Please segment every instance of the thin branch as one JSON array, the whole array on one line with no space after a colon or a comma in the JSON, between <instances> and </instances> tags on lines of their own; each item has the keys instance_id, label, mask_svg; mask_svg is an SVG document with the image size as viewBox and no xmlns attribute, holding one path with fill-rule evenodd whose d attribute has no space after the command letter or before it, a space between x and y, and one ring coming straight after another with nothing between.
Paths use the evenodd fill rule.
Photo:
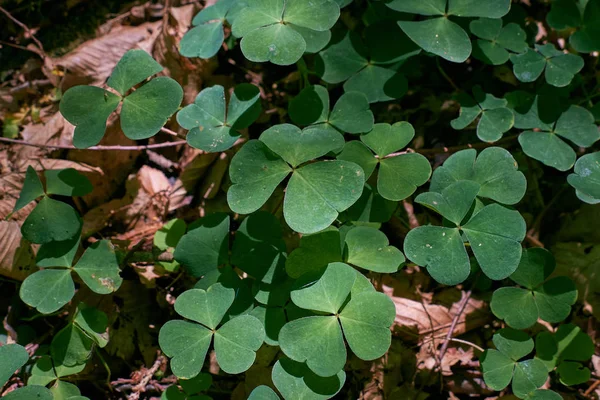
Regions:
<instances>
[{"instance_id":1,"label":"thin branch","mask_svg":"<svg viewBox=\"0 0 600 400\"><path fill-rule=\"evenodd\" d=\"M0 142L4 142L9 143L40 148L56 149L71 150L80 150L85 151L89 150L94 151L141 151L145 150L172 147L185 144L185 140L146 145L130 146L120 146L122 145L108 146L100 145L82 149L73 146L61 145L50 145L29 143L29 142L22 140L12 139L0 137Z\"/></svg>"},{"instance_id":2,"label":"thin branch","mask_svg":"<svg viewBox=\"0 0 600 400\"><path fill-rule=\"evenodd\" d=\"M40 51L44 56L45 58L45 52L42 44L35 36L30 28L26 25L14 17L13 18L12 14L0 6L0 12L4 13L8 18L23 29L26 33L34 42L36 44Z\"/></svg>"},{"instance_id":3,"label":"thin branch","mask_svg":"<svg viewBox=\"0 0 600 400\"><path fill-rule=\"evenodd\" d=\"M145 371L141 380L137 385L132 388L132 393L129 395L128 400L138 400L140 396L140 392L145 391L146 387L154 375L163 364L167 361L163 355L159 355L151 368Z\"/></svg>"},{"instance_id":4,"label":"thin branch","mask_svg":"<svg viewBox=\"0 0 600 400\"><path fill-rule=\"evenodd\" d=\"M452 338L452 336L460 318L464 311L468 303L472 293L472 289L466 292L457 312L452 322L448 332L441 348L438 362L440 366L444 356L447 350L449 344Z\"/></svg>"}]
</instances>

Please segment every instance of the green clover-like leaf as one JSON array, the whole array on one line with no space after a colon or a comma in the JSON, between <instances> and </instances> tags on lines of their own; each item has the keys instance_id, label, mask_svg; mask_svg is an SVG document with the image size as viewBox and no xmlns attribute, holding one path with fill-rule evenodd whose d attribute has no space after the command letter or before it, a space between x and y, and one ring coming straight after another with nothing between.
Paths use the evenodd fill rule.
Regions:
<instances>
[{"instance_id":1,"label":"green clover-like leaf","mask_svg":"<svg viewBox=\"0 0 600 400\"><path fill-rule=\"evenodd\" d=\"M55 170L46 170L44 173L46 180L46 193L49 195L57 195L73 197L84 196L92 192L93 186L87 177L71 167L67 169Z\"/></svg>"},{"instance_id":2,"label":"green clover-like leaf","mask_svg":"<svg viewBox=\"0 0 600 400\"><path fill-rule=\"evenodd\" d=\"M519 136L519 142L525 154L547 165L562 171L570 169L576 161L576 152L562 139L564 138L581 147L591 147L600 137L600 132L595 124L593 115L587 110L579 106L572 105L550 126L537 118L539 130L522 132ZM519 125L515 124L516 128L530 126L528 122ZM529 112L538 106L538 102L534 102ZM534 122L536 118L531 118L530 122Z\"/></svg>"},{"instance_id":3,"label":"green clover-like leaf","mask_svg":"<svg viewBox=\"0 0 600 400\"><path fill-rule=\"evenodd\" d=\"M101 88L88 86L76 86L66 91L61 100L60 107L61 114L71 123L76 126L73 141L74 145L79 148L86 148L98 144L104 136L107 119L122 101L121 118L121 128L127 137L134 140L146 139L155 135L178 109L183 97L183 88L174 80L167 77L160 77L153 79L128 95L127 94L133 86L160 72L162 68L149 54L142 50L129 50L117 64L108 80L107 85L116 90L120 96Z\"/></svg>"},{"instance_id":4,"label":"green clover-like leaf","mask_svg":"<svg viewBox=\"0 0 600 400\"><path fill-rule=\"evenodd\" d=\"M576 189L576 194L579 199L589 204L596 204L600 203L600 152L585 155L579 158L575 164L574 169L574 173L569 175L567 178L569 184Z\"/></svg>"},{"instance_id":5,"label":"green clover-like leaf","mask_svg":"<svg viewBox=\"0 0 600 400\"><path fill-rule=\"evenodd\" d=\"M89 307L81 303L73 320L53 337L50 349L51 356L54 363L67 367L74 367L86 363L91 356L94 346L105 347L108 342L107 328L108 326L108 319L105 313L93 307Z\"/></svg>"},{"instance_id":6,"label":"green clover-like leaf","mask_svg":"<svg viewBox=\"0 0 600 400\"><path fill-rule=\"evenodd\" d=\"M385 273L392 273L396 272L405 259L401 251L395 247L389 245L389 241L386 235L382 232L376 229L369 227L359 227L350 230L345 236L345 240L347 255L345 256L346 262L374 272Z\"/></svg>"},{"instance_id":7,"label":"green clover-like leaf","mask_svg":"<svg viewBox=\"0 0 600 400\"><path fill-rule=\"evenodd\" d=\"M29 359L29 355L25 348L17 344L6 344L0 347L0 386L4 386L10 378L17 370L25 365Z\"/></svg>"},{"instance_id":8,"label":"green clover-like leaf","mask_svg":"<svg viewBox=\"0 0 600 400\"><path fill-rule=\"evenodd\" d=\"M268 386L260 385L255 388L249 395L248 400L278 400L280 399L276 392Z\"/></svg>"},{"instance_id":9,"label":"green clover-like leaf","mask_svg":"<svg viewBox=\"0 0 600 400\"><path fill-rule=\"evenodd\" d=\"M309 316L296 319L284 325L279 334L279 341L282 351L294 361L303 362L316 374L323 377L335 376L343 367L346 361L346 351L344 337L357 357L367 360L378 358L386 352L391 342L391 334L390 327L394 321L395 309L393 302L384 294L369 290L359 290L353 293L347 301L357 279L357 272L345 263L332 263L323 271L317 275L304 275L296 284L291 294L292 300L297 307L326 313L322 316ZM317 337L313 332L321 332Z\"/></svg>"},{"instance_id":10,"label":"green clover-like leaf","mask_svg":"<svg viewBox=\"0 0 600 400\"><path fill-rule=\"evenodd\" d=\"M474 181L458 181L443 189L441 193L429 192L418 195L415 201L434 210L458 227L454 228L431 226L421 226L410 231L406 237L404 244L404 252L409 259L418 265L426 266L434 279L443 284L454 285L463 281L470 275L470 263L461 235L462 231L484 273L491 279L499 280L507 277L517 269L522 251L520 242L525 238L525 222L519 213L496 204L485 206L463 224L463 220L470 210L481 187Z\"/></svg>"},{"instance_id":11,"label":"green clover-like leaf","mask_svg":"<svg viewBox=\"0 0 600 400\"><path fill-rule=\"evenodd\" d=\"M72 367L68 367L58 364L54 364L50 356L46 355L38 359L35 365L32 367L31 374L28 381L28 385L36 385L45 386L63 377L80 373L85 368L85 364L77 365Z\"/></svg>"},{"instance_id":12,"label":"green clover-like leaf","mask_svg":"<svg viewBox=\"0 0 600 400\"><path fill-rule=\"evenodd\" d=\"M239 12L242 8L247 6L246 0L220 0L213 5L204 8L193 18L192 23L194 27L187 32L183 37L180 43L180 53L185 57L197 57L205 59L213 57L219 50L224 40L224 35L223 24L226 22L232 23Z\"/></svg>"},{"instance_id":13,"label":"green clover-like leaf","mask_svg":"<svg viewBox=\"0 0 600 400\"><path fill-rule=\"evenodd\" d=\"M75 271L90 289L99 294L107 294L115 292L120 286L122 282L119 265L114 251L110 242L105 240L92 244L84 253L75 266L71 265L80 241L76 240L74 248L67 246L67 254L59 257L52 255L41 259L41 265L52 268L38 271L26 278L20 289L20 297L27 304L37 309L40 313L48 314L58 310L72 299L76 289L70 272ZM62 247L62 242L57 244Z\"/></svg>"},{"instance_id":14,"label":"green clover-like leaf","mask_svg":"<svg viewBox=\"0 0 600 400\"><path fill-rule=\"evenodd\" d=\"M385 4L394 11L435 17L421 21L399 21L398 23L404 32L418 45L425 50L453 62L463 62L470 56L472 48L468 35L458 24L450 20L447 16L469 17L500 18L508 13L510 6L510 1L506 0L497 1L491 0L474 1L470 0L428 0L422 2L418 0L394 0Z\"/></svg>"},{"instance_id":15,"label":"green clover-like leaf","mask_svg":"<svg viewBox=\"0 0 600 400\"><path fill-rule=\"evenodd\" d=\"M246 128L256 120L261 112L260 95L258 87L250 84L242 84L235 87L227 107L224 88L218 85L204 89L197 96L194 103L186 106L177 115L177 121L183 127L189 130L186 139L191 146L208 152L220 152L231 148L237 140L241 137L240 130Z\"/></svg>"},{"instance_id":16,"label":"green clover-like leaf","mask_svg":"<svg viewBox=\"0 0 600 400\"><path fill-rule=\"evenodd\" d=\"M22 224L21 231L24 237L32 243L43 244L55 241L59 242L71 239L79 234L82 226L82 221L76 210L66 203L44 196Z\"/></svg>"},{"instance_id":17,"label":"green clover-like leaf","mask_svg":"<svg viewBox=\"0 0 600 400\"><path fill-rule=\"evenodd\" d=\"M399 70L406 60L420 52L417 46L408 39L405 33L392 21L387 21L382 23L372 24L366 30L364 42L357 34L351 31L347 32L340 38L334 38L326 49L320 52L316 64L316 70L326 83L340 83L345 81L344 86L345 91L358 91L366 95L370 103L387 101L400 98L407 92L408 88L407 80Z\"/></svg>"},{"instance_id":18,"label":"green clover-like leaf","mask_svg":"<svg viewBox=\"0 0 600 400\"><path fill-rule=\"evenodd\" d=\"M325 161L309 164L292 170L286 161L294 166L310 160L338 147L339 141L330 134L341 135L331 130L316 133L311 129L301 131L291 125L284 124L273 127L262 134L261 140L248 142L234 157L231 164L230 175L233 185L228 192L228 201L230 208L236 212L245 214L255 211L263 205L283 179L293 171L287 187L284 202L284 217L289 226L297 232L306 233L318 232L328 226L338 217L339 213L350 207L360 197L364 183L364 173L358 165L344 161ZM331 137L333 140L325 140L320 137ZM281 158L275 153L280 153Z\"/></svg>"},{"instance_id":19,"label":"green clover-like leaf","mask_svg":"<svg viewBox=\"0 0 600 400\"><path fill-rule=\"evenodd\" d=\"M326 32L335 24L340 14L340 7L334 0L319 0L309 4L299 0L256 0L248 3L247 7L241 9L233 22L232 31L233 35L242 38L241 47L245 57L251 61L258 62L269 61L277 65L291 65L300 59L307 48L307 39L315 36L312 32Z\"/></svg>"},{"instance_id":20,"label":"green clover-like leaf","mask_svg":"<svg viewBox=\"0 0 600 400\"><path fill-rule=\"evenodd\" d=\"M524 54L511 55L510 58L513 64L513 71L518 80L522 82L533 82L537 80L541 74L545 71L545 79L548 84L558 87L563 87L568 85L574 77L584 66L584 62L581 57L573 54L566 54L558 50L550 43L545 45L536 45L536 49L528 49Z\"/></svg>"},{"instance_id":21,"label":"green clover-like leaf","mask_svg":"<svg viewBox=\"0 0 600 400\"><path fill-rule=\"evenodd\" d=\"M316 127L333 127L344 133L351 133L356 134L370 131L373 128L374 120L373 114L370 109L367 97L362 92L347 92L341 96L331 111L329 110L330 104L329 93L325 87L317 85L315 86L308 86L301 91L300 94L291 101L289 107L290 118L296 123L300 125L310 125Z\"/></svg>"},{"instance_id":22,"label":"green clover-like leaf","mask_svg":"<svg viewBox=\"0 0 600 400\"><path fill-rule=\"evenodd\" d=\"M425 184L431 175L431 167L428 160L422 155L415 153L398 154L390 157L386 157L407 145L414 136L414 128L408 123L403 121L393 125L380 123L374 125L371 131L360 136L364 145L354 141L346 143L343 150L337 157L339 159L354 162L362 167L367 179L379 164L377 184L378 193L385 199L393 201L400 201L413 194L419 186ZM377 157L369 152L369 148L376 153Z\"/></svg>"},{"instance_id":23,"label":"green clover-like leaf","mask_svg":"<svg viewBox=\"0 0 600 400\"><path fill-rule=\"evenodd\" d=\"M570 43L577 52L587 53L600 50L600 30L595 22L600 15L600 2L594 0L583 3L579 3L567 0L558 0L552 2L552 7L546 18L548 23L553 29L560 30L566 30L572 28L577 28L569 38Z\"/></svg>"},{"instance_id":24,"label":"green clover-like leaf","mask_svg":"<svg viewBox=\"0 0 600 400\"><path fill-rule=\"evenodd\" d=\"M559 394L550 390L540 389L536 389L536 390L528 394L525 398L527 400L563 400L562 396Z\"/></svg>"},{"instance_id":25,"label":"green clover-like leaf","mask_svg":"<svg viewBox=\"0 0 600 400\"><path fill-rule=\"evenodd\" d=\"M533 341L526 333L508 328L498 331L493 337L493 341L496 346L497 350L489 349L485 351L481 359L484 380L487 386L495 390L503 390L512 382L513 393L519 398L523 398L543 385L547 378L548 373L543 363L537 359L520 360L532 351L534 345Z\"/></svg>"},{"instance_id":26,"label":"green clover-like leaf","mask_svg":"<svg viewBox=\"0 0 600 400\"><path fill-rule=\"evenodd\" d=\"M478 156L476 150L472 149L462 150L449 157L442 166L436 168L432 176L430 190L434 192L440 192L451 184L461 180L468 180L476 182L481 186L476 196L493 200L502 204L511 205L518 203L525 195L527 183L524 174L518 170L517 162L507 150L497 147L491 147L483 150Z\"/></svg>"},{"instance_id":27,"label":"green clover-like leaf","mask_svg":"<svg viewBox=\"0 0 600 400\"><path fill-rule=\"evenodd\" d=\"M462 130L479 118L477 126L477 136L483 141L491 143L500 139L504 133L510 130L514 124L514 116L513 111L506 107L508 103L506 99L499 99L492 95L484 92L478 85L473 88L473 97L463 93L458 96L458 100L461 106L459 117L451 122L451 127L457 130Z\"/></svg>"},{"instance_id":28,"label":"green clover-like leaf","mask_svg":"<svg viewBox=\"0 0 600 400\"><path fill-rule=\"evenodd\" d=\"M223 213L215 213L199 219L188 227L188 231L180 240L175 249L174 256L175 260L181 264L185 270L193 276L199 278L216 269L221 265L229 262L229 246L230 220L228 215Z\"/></svg>"},{"instance_id":29,"label":"green clover-like leaf","mask_svg":"<svg viewBox=\"0 0 600 400\"><path fill-rule=\"evenodd\" d=\"M262 282L269 284L282 276L286 260L286 245L283 239L281 224L275 216L266 212L257 212L244 219L235 235L235 239L233 243L231 261L234 265Z\"/></svg>"},{"instance_id":30,"label":"green clover-like leaf","mask_svg":"<svg viewBox=\"0 0 600 400\"><path fill-rule=\"evenodd\" d=\"M306 273L317 272L322 270L329 264L333 262L342 261L342 253L343 249L339 230L334 227L328 227L322 231L309 235L303 235L301 239L298 247L291 252L286 262L286 271L289 276L293 278L298 278Z\"/></svg>"},{"instance_id":31,"label":"green clover-like leaf","mask_svg":"<svg viewBox=\"0 0 600 400\"><path fill-rule=\"evenodd\" d=\"M312 371L303 363L296 362L288 358L280 358L273 367L272 374L273 383L285 400L290 400L294 399L303 400L325 400L334 397L342 388L346 379L346 373L342 370L330 377L322 377L316 374Z\"/></svg>"},{"instance_id":32,"label":"green clover-like leaf","mask_svg":"<svg viewBox=\"0 0 600 400\"><path fill-rule=\"evenodd\" d=\"M471 21L469 26L472 33L479 38L474 44L473 51L473 56L488 64L495 65L502 65L508 61L511 53L522 53L527 50L526 35L525 31L516 23L510 23L504 26L501 19L480 18L480 19Z\"/></svg>"},{"instance_id":33,"label":"green clover-like leaf","mask_svg":"<svg viewBox=\"0 0 600 400\"><path fill-rule=\"evenodd\" d=\"M17 212L28 204L45 194L45 191L37 173L30 165L26 171L25 178L19 197L16 202L14 207L13 212Z\"/></svg>"},{"instance_id":34,"label":"green clover-like leaf","mask_svg":"<svg viewBox=\"0 0 600 400\"><path fill-rule=\"evenodd\" d=\"M584 383L590 379L590 370L579 362L588 361L594 353L594 344L589 336L582 332L580 328L572 324L566 324L560 326L557 331L553 334L549 332L541 332L536 338L536 358L542 361L546 366L548 371L553 371L557 366L557 372L562 383L568 386Z\"/></svg>"},{"instance_id":35,"label":"green clover-like leaf","mask_svg":"<svg viewBox=\"0 0 600 400\"><path fill-rule=\"evenodd\" d=\"M234 302L236 295L234 288L227 288L219 283L215 283L206 290L200 289L192 289L185 292L178 298L175 304L176 312L182 316L196 322L194 323L181 320L171 320L162 327L159 334L159 344L166 355L172 358L171 367L176 376L180 378L191 379L199 374L214 336L214 347L218 364L227 373L236 374L246 371L254 362L258 348L262 345L265 335L264 327L260 320L250 315L243 315L235 317L222 324L222 320Z\"/></svg>"},{"instance_id":36,"label":"green clover-like leaf","mask_svg":"<svg viewBox=\"0 0 600 400\"><path fill-rule=\"evenodd\" d=\"M349 221L375 223L383 223L389 221L397 207L397 202L391 201L382 197L375 189L368 184L365 184L362 195L353 206L340 215L340 219L343 221ZM367 172L364 173L368 176ZM361 145L359 142L355 142ZM362 166L364 171L364 166Z\"/></svg>"},{"instance_id":37,"label":"green clover-like leaf","mask_svg":"<svg viewBox=\"0 0 600 400\"><path fill-rule=\"evenodd\" d=\"M571 307L577 299L577 291L573 282L567 277L557 277L547 280L555 268L555 260L549 252L541 248L523 250L522 258L516 271L511 275L511 279L525 288L503 287L494 292L490 306L494 314L499 318L504 319L509 326L518 329L526 329L533 325L539 318L551 323L556 323L565 319L571 313Z\"/></svg>"}]
</instances>

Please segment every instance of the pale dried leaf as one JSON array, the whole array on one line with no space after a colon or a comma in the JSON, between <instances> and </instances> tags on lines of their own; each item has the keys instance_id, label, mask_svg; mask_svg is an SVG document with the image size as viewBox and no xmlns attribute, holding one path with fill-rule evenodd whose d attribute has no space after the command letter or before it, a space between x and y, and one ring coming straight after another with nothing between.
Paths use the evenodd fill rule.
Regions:
<instances>
[{"instance_id":1,"label":"pale dried leaf","mask_svg":"<svg viewBox=\"0 0 600 400\"><path fill-rule=\"evenodd\" d=\"M0 275L17 280L22 281L35 270L35 256L31 246L27 241L23 239L20 230L20 224L14 221L0 221Z\"/></svg>"}]
</instances>

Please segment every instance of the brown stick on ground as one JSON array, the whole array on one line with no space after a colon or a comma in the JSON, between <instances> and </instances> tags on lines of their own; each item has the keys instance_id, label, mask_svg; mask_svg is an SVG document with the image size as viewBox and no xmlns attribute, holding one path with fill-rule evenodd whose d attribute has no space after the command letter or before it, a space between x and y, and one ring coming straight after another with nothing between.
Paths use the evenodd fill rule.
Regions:
<instances>
[{"instance_id":1,"label":"brown stick on ground","mask_svg":"<svg viewBox=\"0 0 600 400\"><path fill-rule=\"evenodd\" d=\"M138 400L140 396L140 393L144 391L146 387L154 375L163 364L166 360L163 355L159 355L151 368L146 370L139 384L138 384L132 388L132 393L128 396L128 400Z\"/></svg>"},{"instance_id":2,"label":"brown stick on ground","mask_svg":"<svg viewBox=\"0 0 600 400\"><path fill-rule=\"evenodd\" d=\"M468 303L472 293L471 289L464 294L464 297L454 318L452 322L448 332L445 338L441 348L438 360L439 365L441 366L443 358L447 350L448 346L451 341L453 333L457 325L461 315L462 315Z\"/></svg>"},{"instance_id":3,"label":"brown stick on ground","mask_svg":"<svg viewBox=\"0 0 600 400\"><path fill-rule=\"evenodd\" d=\"M26 33L33 41L39 49L39 54L42 58L46 58L47 56L45 52L42 44L35 36L30 28L26 25L14 17L12 14L2 7L0 7L0 12L4 13L8 18L23 29Z\"/></svg>"},{"instance_id":4,"label":"brown stick on ground","mask_svg":"<svg viewBox=\"0 0 600 400\"><path fill-rule=\"evenodd\" d=\"M187 142L184 140L147 145L127 146L122 146L118 145L114 146L103 146L103 145L88 147L90 148L80 149L73 146L61 145L55 145L35 144L22 140L4 138L0 137L0 142L9 143L33 147L54 149L73 150L80 150L85 151L89 150L94 151L106 151L110 150L119 151L138 151L171 147L181 145Z\"/></svg>"}]
</instances>

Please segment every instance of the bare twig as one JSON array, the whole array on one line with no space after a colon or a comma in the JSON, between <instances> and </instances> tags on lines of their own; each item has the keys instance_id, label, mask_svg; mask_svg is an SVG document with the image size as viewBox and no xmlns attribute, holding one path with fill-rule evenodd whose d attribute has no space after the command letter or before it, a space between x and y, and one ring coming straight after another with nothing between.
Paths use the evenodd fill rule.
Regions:
<instances>
[{"instance_id":1,"label":"bare twig","mask_svg":"<svg viewBox=\"0 0 600 400\"><path fill-rule=\"evenodd\" d=\"M119 145L111 146L103 146L103 145L88 147L90 148L80 149L73 146L61 145L50 145L29 143L29 142L22 140L12 139L0 137L0 142L4 142L9 143L40 148L71 150L77 150L106 151L110 150L115 151L138 151L171 147L181 145L186 143L185 140L146 145L130 146L123 146Z\"/></svg>"},{"instance_id":2,"label":"bare twig","mask_svg":"<svg viewBox=\"0 0 600 400\"><path fill-rule=\"evenodd\" d=\"M163 355L159 355L151 368L146 370L139 384L138 384L132 388L132 393L129 395L128 400L138 400L141 392L145 391L146 387L154 375L158 370L162 366L166 360Z\"/></svg>"},{"instance_id":3,"label":"bare twig","mask_svg":"<svg viewBox=\"0 0 600 400\"><path fill-rule=\"evenodd\" d=\"M596 380L584 393L584 396L589 397L594 390L599 386L600 386L600 380Z\"/></svg>"},{"instance_id":4,"label":"bare twig","mask_svg":"<svg viewBox=\"0 0 600 400\"><path fill-rule=\"evenodd\" d=\"M532 234L530 233L529 232L526 236L526 240L536 247L540 247L543 248L545 247L543 243Z\"/></svg>"},{"instance_id":5,"label":"bare twig","mask_svg":"<svg viewBox=\"0 0 600 400\"><path fill-rule=\"evenodd\" d=\"M26 33L28 37L32 39L37 46L40 51L40 56L47 57L44 50L42 43L37 39L30 28L19 20L12 16L12 14L0 6L0 12L4 13L8 18L23 29Z\"/></svg>"},{"instance_id":6,"label":"bare twig","mask_svg":"<svg viewBox=\"0 0 600 400\"><path fill-rule=\"evenodd\" d=\"M472 294L472 290L470 290L465 293L462 301L456 314L454 318L444 341L441 348L438 361L440 366L444 356L447 350L449 344L452 338L452 336L460 318L466 307Z\"/></svg>"}]
</instances>

